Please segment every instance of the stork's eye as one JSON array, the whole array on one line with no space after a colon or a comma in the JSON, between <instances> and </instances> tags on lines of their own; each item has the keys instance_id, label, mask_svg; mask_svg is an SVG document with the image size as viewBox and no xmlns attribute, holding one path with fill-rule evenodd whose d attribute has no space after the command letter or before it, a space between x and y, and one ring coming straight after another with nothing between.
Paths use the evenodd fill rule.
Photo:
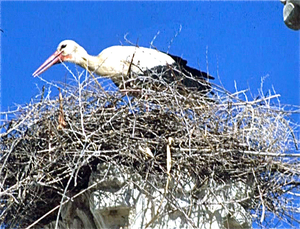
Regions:
<instances>
[{"instance_id":1,"label":"stork's eye","mask_svg":"<svg viewBox=\"0 0 300 229\"><path fill-rule=\"evenodd\" d=\"M61 50L63 49L68 45L65 44L61 45L60 51Z\"/></svg>"}]
</instances>

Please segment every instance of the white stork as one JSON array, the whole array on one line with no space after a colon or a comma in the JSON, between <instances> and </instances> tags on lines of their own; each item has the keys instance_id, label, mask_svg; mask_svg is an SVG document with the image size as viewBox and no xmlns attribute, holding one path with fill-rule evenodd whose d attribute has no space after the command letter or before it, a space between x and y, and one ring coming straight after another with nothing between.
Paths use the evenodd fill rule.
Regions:
<instances>
[{"instance_id":1,"label":"white stork","mask_svg":"<svg viewBox=\"0 0 300 229\"><path fill-rule=\"evenodd\" d=\"M122 76L127 77L129 68L131 73L142 75L150 71L160 69L160 71L166 73L167 71L169 75L164 78L170 81L178 80L178 75L176 79L170 75L174 74L174 71L168 71L171 67L169 66L178 67L180 71L199 80L200 79L203 83L193 80L189 78L179 79L186 87L194 87L198 90L210 89L210 85L203 79L214 79L206 73L187 66L187 62L179 57L167 54L154 49L132 46L114 46L106 48L97 56L89 55L84 48L83 48L74 41L70 40L65 40L60 43L57 49L33 74L34 78L39 75L55 64L60 63L65 61L74 63L91 72L103 77L107 77L111 78L113 82L119 86L122 81ZM184 77L180 75L180 78Z\"/></svg>"}]
</instances>

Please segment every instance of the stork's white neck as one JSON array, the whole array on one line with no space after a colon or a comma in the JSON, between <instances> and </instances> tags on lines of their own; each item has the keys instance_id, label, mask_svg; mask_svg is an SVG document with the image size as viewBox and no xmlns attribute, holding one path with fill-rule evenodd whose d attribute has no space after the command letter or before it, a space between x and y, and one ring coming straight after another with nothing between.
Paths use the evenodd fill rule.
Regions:
<instances>
[{"instance_id":1,"label":"stork's white neck","mask_svg":"<svg viewBox=\"0 0 300 229\"><path fill-rule=\"evenodd\" d=\"M107 76L107 74L103 68L103 60L97 56L90 55L86 53L85 55L80 58L78 62L75 63L79 65L83 68L88 70L93 73L94 73L98 74L96 75Z\"/></svg>"}]
</instances>

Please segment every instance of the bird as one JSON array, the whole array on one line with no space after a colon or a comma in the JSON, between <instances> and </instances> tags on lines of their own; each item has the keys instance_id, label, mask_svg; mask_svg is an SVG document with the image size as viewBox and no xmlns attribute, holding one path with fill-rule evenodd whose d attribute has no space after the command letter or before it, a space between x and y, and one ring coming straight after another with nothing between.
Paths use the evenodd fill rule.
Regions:
<instances>
[{"instance_id":1,"label":"bird","mask_svg":"<svg viewBox=\"0 0 300 229\"><path fill-rule=\"evenodd\" d=\"M153 77L158 77L159 73L163 73L163 79L169 83L173 81L177 81L187 88L192 88L199 91L203 91L210 90L210 85L206 80L215 78L206 73L191 67L187 66L187 61L180 57L162 52L155 49L136 46L122 46L118 45L109 47L105 49L97 56L89 55L85 49L73 40L65 40L60 42L55 52L32 74L34 77L38 76L54 65L64 62L70 62L80 66L85 69L102 77L109 78L119 87L122 83L122 81L132 74L137 75L146 75L152 73Z\"/></svg>"}]
</instances>

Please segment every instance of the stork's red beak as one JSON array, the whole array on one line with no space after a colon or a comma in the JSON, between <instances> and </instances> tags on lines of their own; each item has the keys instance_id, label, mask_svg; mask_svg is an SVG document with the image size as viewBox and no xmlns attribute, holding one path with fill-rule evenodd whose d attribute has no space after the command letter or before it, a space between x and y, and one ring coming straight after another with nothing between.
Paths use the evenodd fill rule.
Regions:
<instances>
[{"instance_id":1,"label":"stork's red beak","mask_svg":"<svg viewBox=\"0 0 300 229\"><path fill-rule=\"evenodd\" d=\"M51 66L56 64L59 63L63 62L63 58L64 59L62 55L62 51L55 51L54 54L53 54L38 68L32 75L35 77L41 74L51 67Z\"/></svg>"}]
</instances>

